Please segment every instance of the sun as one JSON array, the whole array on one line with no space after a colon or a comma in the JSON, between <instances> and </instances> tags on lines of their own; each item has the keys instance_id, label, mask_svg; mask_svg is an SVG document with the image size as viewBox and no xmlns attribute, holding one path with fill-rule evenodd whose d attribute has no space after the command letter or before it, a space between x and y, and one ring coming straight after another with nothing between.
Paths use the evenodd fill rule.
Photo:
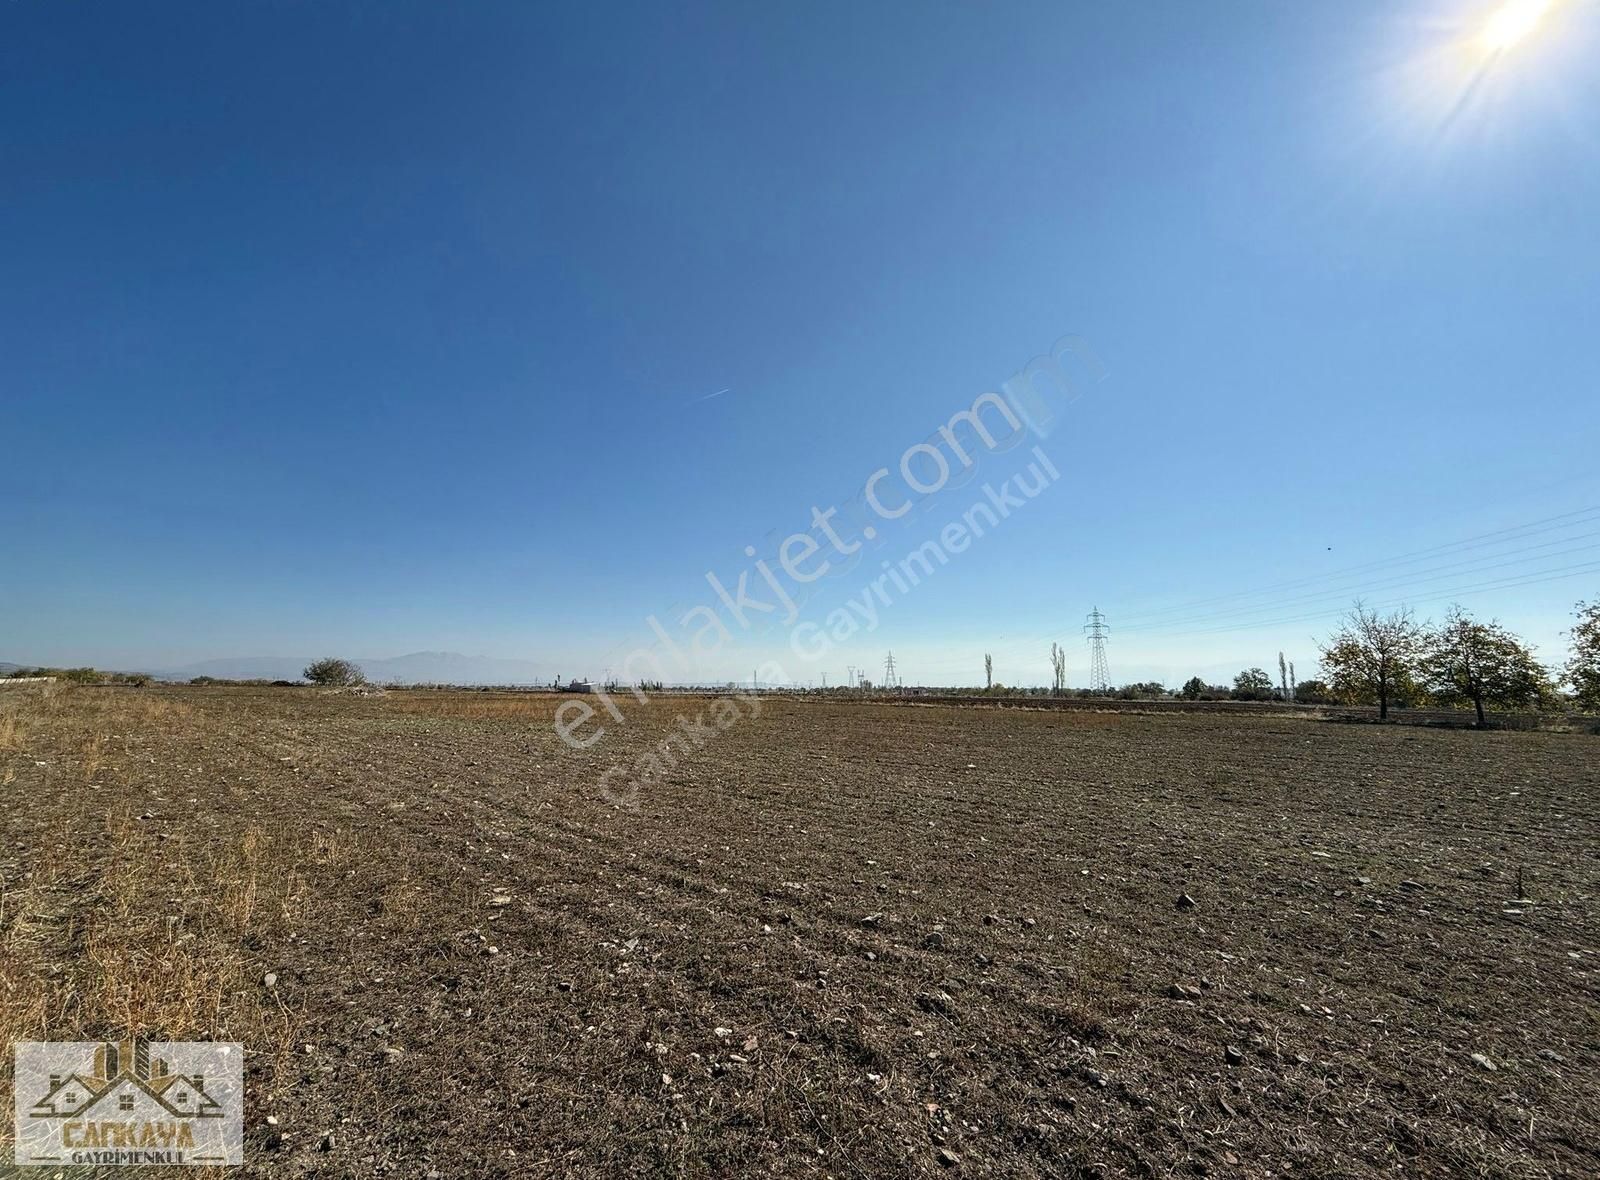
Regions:
<instances>
[{"instance_id":1,"label":"sun","mask_svg":"<svg viewBox=\"0 0 1600 1180\"><path fill-rule=\"evenodd\" d=\"M1509 50L1524 40L1536 30L1551 6L1551 0L1508 0L1490 16L1480 36L1480 43L1487 52L1496 54Z\"/></svg>"}]
</instances>

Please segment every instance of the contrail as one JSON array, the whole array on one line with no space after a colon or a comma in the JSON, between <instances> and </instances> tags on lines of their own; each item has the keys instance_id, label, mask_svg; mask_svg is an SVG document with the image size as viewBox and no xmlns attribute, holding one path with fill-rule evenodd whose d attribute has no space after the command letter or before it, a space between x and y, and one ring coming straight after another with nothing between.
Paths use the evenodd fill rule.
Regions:
<instances>
[{"instance_id":1,"label":"contrail","mask_svg":"<svg viewBox=\"0 0 1600 1180\"><path fill-rule=\"evenodd\" d=\"M717 391L691 400L691 404L719 397L731 391L731 386Z\"/></svg>"}]
</instances>

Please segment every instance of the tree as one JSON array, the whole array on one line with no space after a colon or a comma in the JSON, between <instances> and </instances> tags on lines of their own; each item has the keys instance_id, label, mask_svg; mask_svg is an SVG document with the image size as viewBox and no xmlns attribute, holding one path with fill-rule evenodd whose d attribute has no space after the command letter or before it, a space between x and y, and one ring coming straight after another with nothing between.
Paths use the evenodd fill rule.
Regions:
<instances>
[{"instance_id":1,"label":"tree","mask_svg":"<svg viewBox=\"0 0 1600 1180\"><path fill-rule=\"evenodd\" d=\"M1443 704L1473 704L1478 726L1485 725L1485 703L1506 707L1538 705L1548 683L1548 676L1527 646L1497 622L1478 622L1456 605L1439 628L1427 634L1420 670L1424 683Z\"/></svg>"},{"instance_id":2,"label":"tree","mask_svg":"<svg viewBox=\"0 0 1600 1180\"><path fill-rule=\"evenodd\" d=\"M986 691L992 691L993 687L992 670L992 654L986 653L984 656L984 662L986 686Z\"/></svg>"},{"instance_id":3,"label":"tree","mask_svg":"<svg viewBox=\"0 0 1600 1180\"><path fill-rule=\"evenodd\" d=\"M1324 705L1336 703L1336 699L1330 686L1318 679L1297 682L1294 687L1294 700L1298 703L1314 705Z\"/></svg>"},{"instance_id":4,"label":"tree","mask_svg":"<svg viewBox=\"0 0 1600 1180\"><path fill-rule=\"evenodd\" d=\"M1576 608L1578 621L1572 630L1573 650L1564 670L1564 679L1573 689L1579 706L1585 709L1600 710L1600 601L1593 603L1579 603Z\"/></svg>"},{"instance_id":5,"label":"tree","mask_svg":"<svg viewBox=\"0 0 1600 1180\"><path fill-rule=\"evenodd\" d=\"M1235 678L1232 695L1234 699L1248 701L1272 699L1273 693L1273 686L1271 678L1264 670L1257 667L1240 672Z\"/></svg>"},{"instance_id":6,"label":"tree","mask_svg":"<svg viewBox=\"0 0 1600 1180\"><path fill-rule=\"evenodd\" d=\"M328 657L319 660L306 667L302 674L305 679L316 685L343 687L364 684L366 680L361 668L353 662L338 658Z\"/></svg>"},{"instance_id":7,"label":"tree","mask_svg":"<svg viewBox=\"0 0 1600 1180\"><path fill-rule=\"evenodd\" d=\"M1331 675L1334 693L1357 704L1375 698L1380 708L1380 719L1387 720L1390 703L1412 686L1423 634L1406 607L1382 616L1358 600L1321 652L1323 669Z\"/></svg>"},{"instance_id":8,"label":"tree","mask_svg":"<svg viewBox=\"0 0 1600 1180\"><path fill-rule=\"evenodd\" d=\"M1066 661L1065 651L1052 642L1051 659L1053 674L1053 683L1052 692L1056 695L1062 694L1065 689Z\"/></svg>"},{"instance_id":9,"label":"tree","mask_svg":"<svg viewBox=\"0 0 1600 1180\"><path fill-rule=\"evenodd\" d=\"M1192 701L1201 699L1207 691L1208 687L1206 683L1202 678L1195 676L1185 682L1178 694L1181 698Z\"/></svg>"}]
</instances>

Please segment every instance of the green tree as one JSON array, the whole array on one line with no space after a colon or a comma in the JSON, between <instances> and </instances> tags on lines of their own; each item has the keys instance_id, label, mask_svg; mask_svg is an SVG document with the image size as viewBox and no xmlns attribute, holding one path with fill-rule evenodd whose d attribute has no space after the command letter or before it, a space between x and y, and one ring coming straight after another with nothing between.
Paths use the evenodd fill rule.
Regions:
<instances>
[{"instance_id":1,"label":"green tree","mask_svg":"<svg viewBox=\"0 0 1600 1180\"><path fill-rule=\"evenodd\" d=\"M1331 676L1334 694L1355 704L1376 700L1382 719L1387 720L1390 702L1407 699L1415 689L1415 675L1424 633L1405 607L1383 616L1357 601L1336 632L1321 649L1322 668Z\"/></svg>"},{"instance_id":2,"label":"green tree","mask_svg":"<svg viewBox=\"0 0 1600 1180\"><path fill-rule=\"evenodd\" d=\"M1496 621L1481 622L1454 606L1443 624L1425 636L1425 648L1419 668L1422 681L1442 704L1472 704L1479 727L1485 724L1485 703L1501 707L1538 707L1548 685L1548 674L1535 658L1530 648Z\"/></svg>"},{"instance_id":3,"label":"green tree","mask_svg":"<svg viewBox=\"0 0 1600 1180\"><path fill-rule=\"evenodd\" d=\"M1191 700L1199 700L1207 691L1208 686L1202 678L1195 676L1185 682L1178 694L1182 699Z\"/></svg>"},{"instance_id":4,"label":"green tree","mask_svg":"<svg viewBox=\"0 0 1600 1180\"><path fill-rule=\"evenodd\" d=\"M1577 622L1572 631L1573 649L1564 670L1564 679L1573 689L1579 706L1585 709L1600 710L1600 601L1593 603L1577 603Z\"/></svg>"},{"instance_id":5,"label":"green tree","mask_svg":"<svg viewBox=\"0 0 1600 1180\"><path fill-rule=\"evenodd\" d=\"M302 674L305 679L316 685L342 687L362 684L366 682L364 674L359 666L351 661L332 657L328 657L319 660L306 667Z\"/></svg>"},{"instance_id":6,"label":"green tree","mask_svg":"<svg viewBox=\"0 0 1600 1180\"><path fill-rule=\"evenodd\" d=\"M1294 699L1296 703L1319 705L1333 704L1337 700L1329 685L1318 678L1296 682L1294 692Z\"/></svg>"},{"instance_id":7,"label":"green tree","mask_svg":"<svg viewBox=\"0 0 1600 1180\"><path fill-rule=\"evenodd\" d=\"M1241 672L1235 677L1232 695L1236 700L1267 700L1273 697L1273 682L1265 670L1256 667Z\"/></svg>"}]
</instances>

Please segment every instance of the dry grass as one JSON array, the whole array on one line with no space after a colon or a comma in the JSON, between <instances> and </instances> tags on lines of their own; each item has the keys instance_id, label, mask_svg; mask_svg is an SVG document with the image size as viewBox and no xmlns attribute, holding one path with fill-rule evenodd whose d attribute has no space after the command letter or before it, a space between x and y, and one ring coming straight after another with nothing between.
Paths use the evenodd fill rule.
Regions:
<instances>
[{"instance_id":1,"label":"dry grass","mask_svg":"<svg viewBox=\"0 0 1600 1180\"><path fill-rule=\"evenodd\" d=\"M190 711L179 702L92 690L32 694L0 733L13 740L27 732L64 765L77 786L30 795L36 816L25 836L26 872L7 872L5 851L0 849L0 1045L23 1040L213 1039L243 1042L252 1054L276 1059L292 1050L299 1014L264 985L259 948L281 942L308 917L312 896L303 868L338 869L352 849L338 834L299 834L248 823L236 837L218 840L180 807L158 817L106 796L140 789L128 771L153 759L132 757L159 730L182 730ZM0 1110L11 1107L10 1077L0 1074ZM0 1120L0 1156L10 1143L10 1119ZM0 781L15 783L18 768L0 767Z\"/></svg>"},{"instance_id":2,"label":"dry grass","mask_svg":"<svg viewBox=\"0 0 1600 1180\"><path fill-rule=\"evenodd\" d=\"M209 850L202 841L154 836L120 804L102 820L106 834L92 868L83 868L82 845L57 842L44 856L27 887L6 894L0 938L8 953L0 990L0 1028L7 1039L79 1039L113 1035L178 1039L206 1038L247 1040L258 1050L286 1045L292 1029L282 1009L263 1022L257 1005L238 1002L245 994L262 990L248 947L281 938L306 916L311 895L297 864L318 854L313 848L252 826L240 842Z\"/></svg>"},{"instance_id":3,"label":"dry grass","mask_svg":"<svg viewBox=\"0 0 1600 1180\"><path fill-rule=\"evenodd\" d=\"M81 773L84 782L91 782L105 763L105 748L106 740L103 734L95 733L84 739L80 752Z\"/></svg>"}]
</instances>

